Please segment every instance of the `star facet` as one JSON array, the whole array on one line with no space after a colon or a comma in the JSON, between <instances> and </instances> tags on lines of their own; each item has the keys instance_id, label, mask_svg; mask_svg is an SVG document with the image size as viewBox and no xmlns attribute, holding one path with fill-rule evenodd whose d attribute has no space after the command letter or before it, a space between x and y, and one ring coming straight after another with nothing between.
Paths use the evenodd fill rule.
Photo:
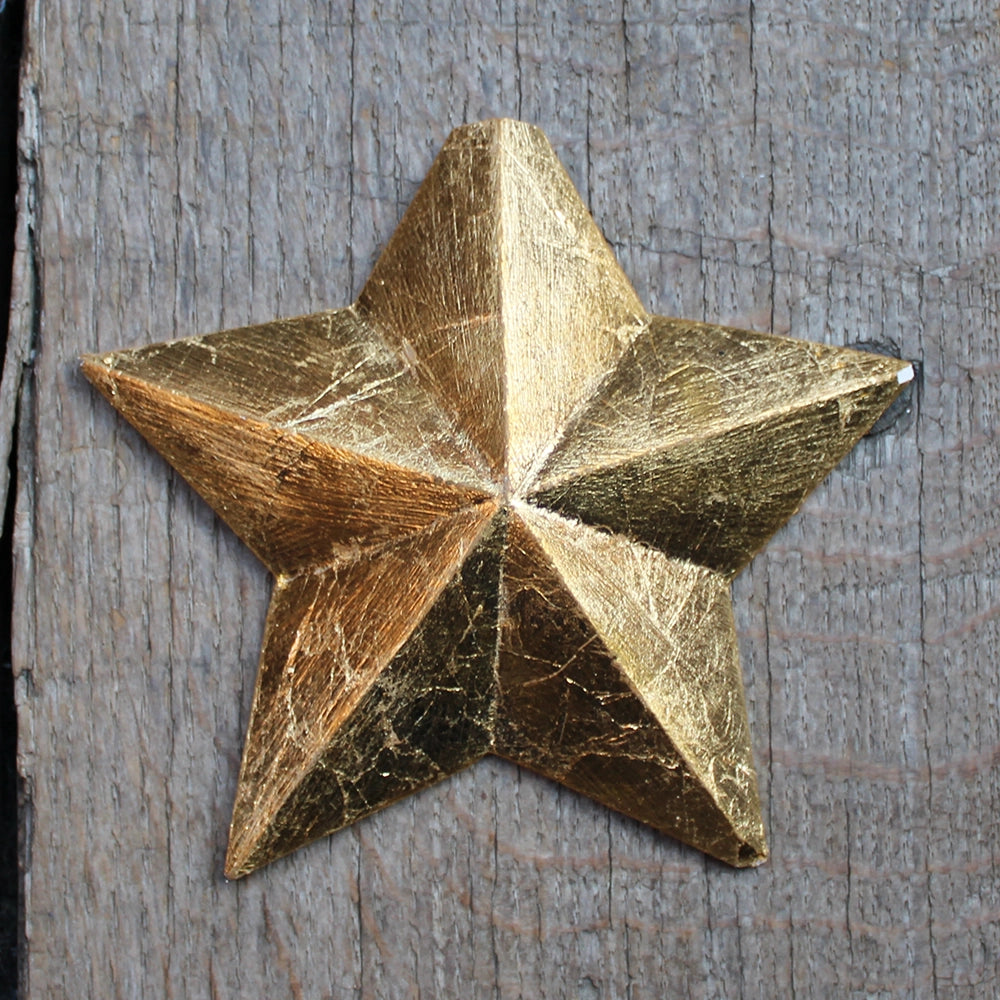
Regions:
<instances>
[{"instance_id":1,"label":"star facet","mask_svg":"<svg viewBox=\"0 0 1000 1000\"><path fill-rule=\"evenodd\" d=\"M894 359L646 313L539 129L505 119L459 128L449 139L355 304L343 309L83 360L85 374L259 556L276 577L234 809L226 871L236 878L492 753L509 758L737 866L759 863L766 853L729 593L730 581L893 400L910 369Z\"/></svg>"}]
</instances>

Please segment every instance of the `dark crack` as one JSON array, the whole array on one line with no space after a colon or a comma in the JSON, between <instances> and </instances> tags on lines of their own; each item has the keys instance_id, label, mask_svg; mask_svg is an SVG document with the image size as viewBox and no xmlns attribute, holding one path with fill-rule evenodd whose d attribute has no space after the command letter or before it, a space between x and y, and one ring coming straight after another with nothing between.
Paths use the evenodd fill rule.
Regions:
<instances>
[{"instance_id":1,"label":"dark crack","mask_svg":"<svg viewBox=\"0 0 1000 1000\"><path fill-rule=\"evenodd\" d=\"M17 772L17 722L11 634L13 607L13 529L17 483L17 444L20 428L20 408L15 406L11 437L0 552L0 597L3 607L0 635L0 826L0 1000L11 1000L18 995L18 956L25 929L20 902L19 840L24 843L30 810L28 792ZM10 316L17 205L17 170L18 83L24 21L24 0L16 0L0 7L0 310L5 318ZM4 362L19 363L16 353L8 360L7 349L10 336L9 327L4 342ZM17 395L20 399L20 376Z\"/></svg>"}]
</instances>

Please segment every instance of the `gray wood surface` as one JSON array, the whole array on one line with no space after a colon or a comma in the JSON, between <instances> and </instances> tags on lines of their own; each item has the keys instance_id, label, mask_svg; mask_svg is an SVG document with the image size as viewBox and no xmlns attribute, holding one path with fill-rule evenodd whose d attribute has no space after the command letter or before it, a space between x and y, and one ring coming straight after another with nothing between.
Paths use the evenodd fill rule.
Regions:
<instances>
[{"instance_id":1,"label":"gray wood surface","mask_svg":"<svg viewBox=\"0 0 1000 1000\"><path fill-rule=\"evenodd\" d=\"M994 5L966 0L589 5L589 12L505 2L298 4L31 0L28 13L16 292L0 428L6 449L18 402L15 649L24 811L25 998L128 997L993 997L1000 993L1000 557L1000 342L1000 21ZM76 355L342 305L351 301L451 126L491 115L521 116L545 129L647 306L660 312L790 333L822 342L890 341L923 368L913 416L861 444L733 588L772 859L759 870L733 871L515 766L491 760L233 885L220 873L269 586L264 569L78 374Z\"/></svg>"}]
</instances>

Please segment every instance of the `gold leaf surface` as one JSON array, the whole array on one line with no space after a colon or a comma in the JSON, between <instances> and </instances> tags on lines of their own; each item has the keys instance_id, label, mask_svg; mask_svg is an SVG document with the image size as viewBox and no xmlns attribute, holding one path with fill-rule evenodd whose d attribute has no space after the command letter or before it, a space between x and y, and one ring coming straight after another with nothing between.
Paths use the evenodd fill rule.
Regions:
<instances>
[{"instance_id":1,"label":"gold leaf surface","mask_svg":"<svg viewBox=\"0 0 1000 1000\"><path fill-rule=\"evenodd\" d=\"M646 313L541 131L506 119L466 126L453 132L353 307L84 359L84 373L276 574L231 827L226 873L236 878L492 753L510 758L736 866L757 864L767 856L728 583L889 405L912 370L896 359Z\"/></svg>"}]
</instances>

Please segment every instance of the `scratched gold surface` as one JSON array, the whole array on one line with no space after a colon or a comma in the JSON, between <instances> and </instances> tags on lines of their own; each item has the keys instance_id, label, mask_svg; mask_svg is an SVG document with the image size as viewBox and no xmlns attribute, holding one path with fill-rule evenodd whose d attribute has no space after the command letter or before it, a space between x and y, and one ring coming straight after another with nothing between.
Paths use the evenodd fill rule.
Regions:
<instances>
[{"instance_id":1,"label":"scratched gold surface","mask_svg":"<svg viewBox=\"0 0 1000 1000\"><path fill-rule=\"evenodd\" d=\"M906 365L895 359L646 313L541 131L506 119L465 126L452 133L354 305L348 308L83 359L83 372L273 571L275 581L233 813L226 872L237 878L492 753L507 757L735 866L755 865L767 857L728 584L897 395Z\"/></svg>"}]
</instances>

